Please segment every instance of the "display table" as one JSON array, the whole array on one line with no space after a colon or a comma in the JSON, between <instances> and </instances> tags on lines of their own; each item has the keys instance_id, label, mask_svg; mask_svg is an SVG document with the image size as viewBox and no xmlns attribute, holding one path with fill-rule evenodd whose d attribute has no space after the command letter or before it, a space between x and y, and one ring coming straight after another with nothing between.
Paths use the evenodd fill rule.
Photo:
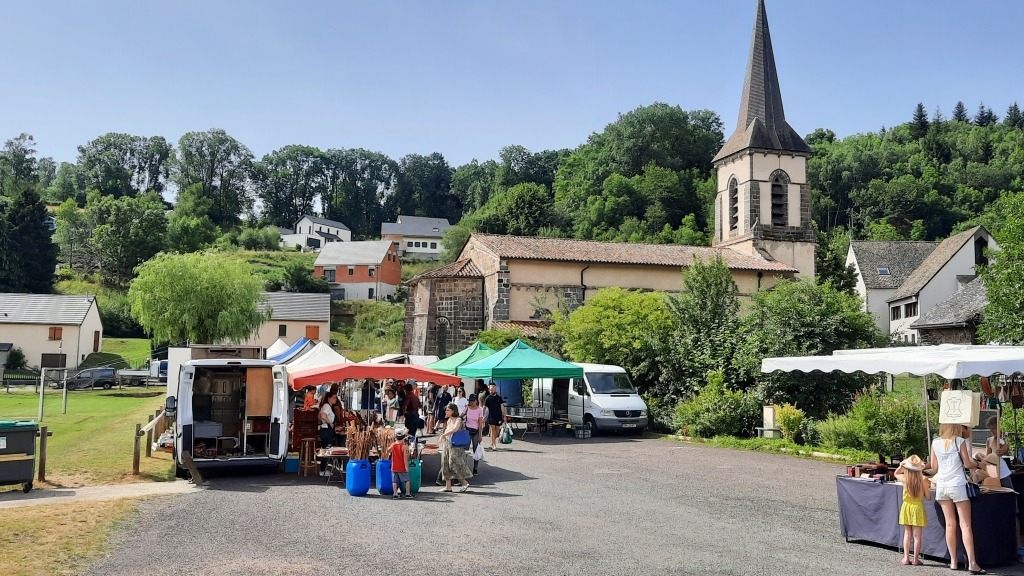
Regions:
<instances>
[{"instance_id":1,"label":"display table","mask_svg":"<svg viewBox=\"0 0 1024 576\"><path fill-rule=\"evenodd\" d=\"M902 547L903 529L898 520L902 497L903 485L894 483L883 483L840 475L836 480L839 509L841 535L848 540L863 540L897 548ZM972 523L977 561L983 566L1016 562L1016 539L1015 494L1006 493L984 493L971 501L972 511ZM924 501L928 523L923 532L922 553L928 556L949 559L949 554L945 542L943 515L937 502ZM961 562L967 562L961 542L958 554Z\"/></svg>"}]
</instances>

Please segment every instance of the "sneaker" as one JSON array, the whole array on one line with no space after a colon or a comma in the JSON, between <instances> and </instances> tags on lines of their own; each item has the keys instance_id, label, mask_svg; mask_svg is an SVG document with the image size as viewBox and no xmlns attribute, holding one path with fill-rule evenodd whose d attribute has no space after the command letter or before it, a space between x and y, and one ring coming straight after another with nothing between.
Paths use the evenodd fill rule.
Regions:
<instances>
[{"instance_id":1,"label":"sneaker","mask_svg":"<svg viewBox=\"0 0 1024 576\"><path fill-rule=\"evenodd\" d=\"M331 472L326 470L320 472L320 476L323 477L329 477L331 476Z\"/></svg>"},{"instance_id":2,"label":"sneaker","mask_svg":"<svg viewBox=\"0 0 1024 576\"><path fill-rule=\"evenodd\" d=\"M397 493L395 493L392 495L392 499L399 499L400 497L401 496Z\"/></svg>"},{"instance_id":3,"label":"sneaker","mask_svg":"<svg viewBox=\"0 0 1024 576\"><path fill-rule=\"evenodd\" d=\"M411 493L409 493L405 495L404 498L408 499L412 499L416 497Z\"/></svg>"}]
</instances>

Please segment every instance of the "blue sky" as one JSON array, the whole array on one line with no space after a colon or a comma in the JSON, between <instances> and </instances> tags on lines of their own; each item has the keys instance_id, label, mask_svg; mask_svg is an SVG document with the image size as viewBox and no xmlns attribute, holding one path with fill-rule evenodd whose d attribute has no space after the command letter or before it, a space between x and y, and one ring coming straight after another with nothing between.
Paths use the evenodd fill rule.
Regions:
<instances>
[{"instance_id":1,"label":"blue sky","mask_svg":"<svg viewBox=\"0 0 1024 576\"><path fill-rule=\"evenodd\" d=\"M145 3L135 0L50 1L6 2L0 28L5 54L0 93L0 139L26 132L35 135L40 155L74 161L76 146L109 131L163 136L175 142L186 131L222 127L260 156L287 144L376 149L397 160L404 154L441 152L454 167L473 159L496 158L500 147L518 143L534 151L577 146L624 112L659 100L688 109L710 108L722 115L728 136L734 125L757 0L559 1L242 1L184 0ZM1012 101L1024 102L1022 69L1024 1L1014 0L864 0L852 1L766 0L788 121L803 135L824 126L843 136L907 121L919 100L931 111L939 105L948 117L956 100L964 100L972 114L982 100L1001 116Z\"/></svg>"}]
</instances>

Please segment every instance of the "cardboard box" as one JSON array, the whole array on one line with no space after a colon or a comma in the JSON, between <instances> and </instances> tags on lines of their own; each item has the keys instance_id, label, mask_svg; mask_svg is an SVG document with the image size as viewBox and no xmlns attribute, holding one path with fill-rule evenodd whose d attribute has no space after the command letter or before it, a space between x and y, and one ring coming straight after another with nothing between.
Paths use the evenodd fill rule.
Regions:
<instances>
[{"instance_id":1,"label":"cardboard box","mask_svg":"<svg viewBox=\"0 0 1024 576\"><path fill-rule=\"evenodd\" d=\"M980 393L967 390L943 390L940 397L939 418L939 424L958 424L974 427L978 426L980 417Z\"/></svg>"}]
</instances>

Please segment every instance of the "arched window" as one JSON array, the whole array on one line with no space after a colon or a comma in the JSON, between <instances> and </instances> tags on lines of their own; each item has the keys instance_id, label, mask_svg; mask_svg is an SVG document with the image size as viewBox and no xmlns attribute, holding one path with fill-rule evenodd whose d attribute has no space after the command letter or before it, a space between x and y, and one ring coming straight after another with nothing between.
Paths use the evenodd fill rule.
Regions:
<instances>
[{"instance_id":1,"label":"arched window","mask_svg":"<svg viewBox=\"0 0 1024 576\"><path fill-rule=\"evenodd\" d=\"M988 243L986 238L982 237L976 240L974 245L975 251L975 266L988 266L988 259L985 253L988 247Z\"/></svg>"},{"instance_id":2,"label":"arched window","mask_svg":"<svg viewBox=\"0 0 1024 576\"><path fill-rule=\"evenodd\" d=\"M771 195L771 226L788 226L788 188L790 180L787 174L781 170L777 170L770 175Z\"/></svg>"},{"instance_id":3,"label":"arched window","mask_svg":"<svg viewBox=\"0 0 1024 576\"><path fill-rule=\"evenodd\" d=\"M739 197L738 184L735 178L731 178L728 186L729 218L729 230L737 230L739 226Z\"/></svg>"}]
</instances>

